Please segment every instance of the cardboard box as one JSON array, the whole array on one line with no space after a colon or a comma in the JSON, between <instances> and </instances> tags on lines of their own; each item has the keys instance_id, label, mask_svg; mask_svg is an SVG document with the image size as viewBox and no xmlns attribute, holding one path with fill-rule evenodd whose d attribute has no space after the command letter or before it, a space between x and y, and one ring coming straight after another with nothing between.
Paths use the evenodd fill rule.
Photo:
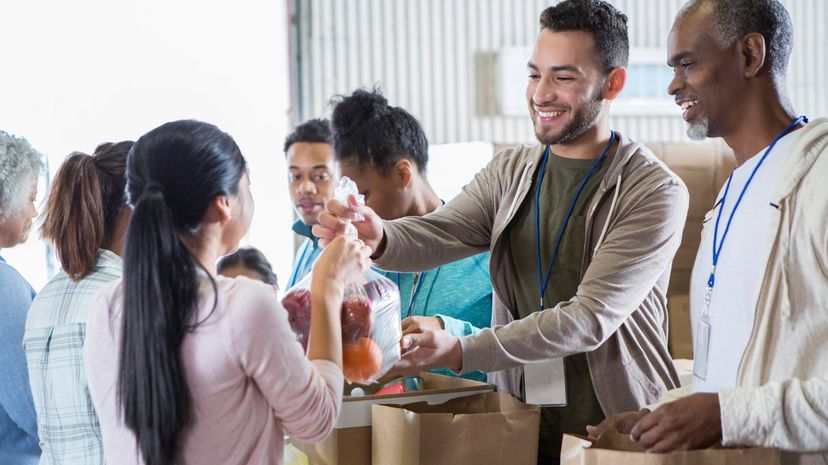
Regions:
<instances>
[{"instance_id":1,"label":"cardboard box","mask_svg":"<svg viewBox=\"0 0 828 465\"><path fill-rule=\"evenodd\" d=\"M669 332L668 347L670 351L671 355L674 359L693 359L693 346L689 302L689 295L674 295L668 298Z\"/></svg>"},{"instance_id":2,"label":"cardboard box","mask_svg":"<svg viewBox=\"0 0 828 465\"><path fill-rule=\"evenodd\" d=\"M378 404L401 405L420 402L431 404L441 404L451 399L494 391L494 386L476 381L422 372L423 384L423 391L399 394L357 397L346 396L343 400L342 408L332 433L327 439L319 443L314 444L293 440L295 446L307 455L310 465L370 465L372 452L372 406ZM372 387L374 391L379 388L379 384Z\"/></svg>"},{"instance_id":3,"label":"cardboard box","mask_svg":"<svg viewBox=\"0 0 828 465\"><path fill-rule=\"evenodd\" d=\"M373 463L385 465L445 465L464 464L487 465L535 465L537 461L540 410L538 406L528 405L505 393L490 393L454 399L439 405L420 403L397 406L373 405Z\"/></svg>"},{"instance_id":4,"label":"cardboard box","mask_svg":"<svg viewBox=\"0 0 828 465\"><path fill-rule=\"evenodd\" d=\"M735 163L731 150L721 140L711 140L702 142L649 143L645 144L652 149L655 155L659 158L684 181L690 195L689 209L681 244L673 261L668 296L685 295L689 293L690 277L700 242L702 225L705 213L712 209L719 191L729 175Z\"/></svg>"},{"instance_id":5,"label":"cardboard box","mask_svg":"<svg viewBox=\"0 0 828 465\"><path fill-rule=\"evenodd\" d=\"M781 465L781 454L779 449L767 448L729 448L715 447L707 449L666 453L647 453L637 444L631 441L628 435L607 431L598 440L592 441L578 436L564 435L561 454L561 465L695 465L699 464L712 465Z\"/></svg>"},{"instance_id":6,"label":"cardboard box","mask_svg":"<svg viewBox=\"0 0 828 465\"><path fill-rule=\"evenodd\" d=\"M668 291L667 293L668 299L675 295L685 295L689 294L690 282L692 273L692 269L682 268L683 269L672 268Z\"/></svg>"}]
</instances>

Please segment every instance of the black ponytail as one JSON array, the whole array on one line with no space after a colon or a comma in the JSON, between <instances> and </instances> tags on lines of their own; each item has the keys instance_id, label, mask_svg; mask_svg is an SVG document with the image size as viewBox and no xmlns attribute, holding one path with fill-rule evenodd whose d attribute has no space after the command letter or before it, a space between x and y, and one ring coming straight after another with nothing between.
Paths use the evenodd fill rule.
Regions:
<instances>
[{"instance_id":1,"label":"black ponytail","mask_svg":"<svg viewBox=\"0 0 828 465\"><path fill-rule=\"evenodd\" d=\"M193 418L191 397L180 355L181 344L187 332L197 326L195 316L199 285L198 269L202 268L181 239L197 232L209 204L217 195L234 195L245 169L245 161L233 139L214 126L196 121L178 121L163 125L141 137L131 149L127 163L127 195L133 211L127 233L124 266L124 310L118 384L118 398L125 424L135 434L138 447L147 465L173 465L178 463L182 434Z\"/></svg>"}]
</instances>

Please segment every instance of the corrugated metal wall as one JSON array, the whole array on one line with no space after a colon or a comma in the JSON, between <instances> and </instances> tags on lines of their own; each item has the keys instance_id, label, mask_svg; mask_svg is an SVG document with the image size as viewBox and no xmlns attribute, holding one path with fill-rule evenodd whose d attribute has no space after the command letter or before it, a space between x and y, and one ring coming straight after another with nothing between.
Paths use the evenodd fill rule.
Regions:
<instances>
[{"instance_id":1,"label":"corrugated metal wall","mask_svg":"<svg viewBox=\"0 0 828 465\"><path fill-rule=\"evenodd\" d=\"M294 25L293 43L294 69L292 74L295 121L328 114L328 101L333 95L348 93L356 88L379 85L392 103L406 108L421 120L432 143L445 143L474 141L521 142L534 140L529 117L500 117L492 107L495 78L494 56L501 47L530 45L534 43L539 12L553 2L540 0L291 0ZM798 111L814 116L828 114L828 35L828 0L784 0L794 20L795 47L789 71L789 91ZM669 27L683 0L614 0L614 4L629 16L631 47L664 47ZM626 116L614 118L613 127L638 140L685 140L684 123L677 117L653 116Z\"/></svg>"}]
</instances>

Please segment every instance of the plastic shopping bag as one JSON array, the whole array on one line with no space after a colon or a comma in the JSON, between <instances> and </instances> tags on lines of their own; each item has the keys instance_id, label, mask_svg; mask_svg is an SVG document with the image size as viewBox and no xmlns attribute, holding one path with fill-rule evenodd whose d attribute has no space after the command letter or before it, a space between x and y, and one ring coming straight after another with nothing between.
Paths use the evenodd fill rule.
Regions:
<instances>
[{"instance_id":1,"label":"plastic shopping bag","mask_svg":"<svg viewBox=\"0 0 828 465\"><path fill-rule=\"evenodd\" d=\"M346 379L352 382L367 384L375 381L383 375L400 359L401 319L401 308L399 290L393 282L373 270L368 270L360 276L356 276L345 290L341 313L343 352L343 371ZM288 313L290 325L306 352L309 337L311 313L311 275L309 274L286 292L281 302ZM340 181L336 196L339 200L347 201L347 195L352 194L356 195L356 187L351 180L346 177Z\"/></svg>"}]
</instances>

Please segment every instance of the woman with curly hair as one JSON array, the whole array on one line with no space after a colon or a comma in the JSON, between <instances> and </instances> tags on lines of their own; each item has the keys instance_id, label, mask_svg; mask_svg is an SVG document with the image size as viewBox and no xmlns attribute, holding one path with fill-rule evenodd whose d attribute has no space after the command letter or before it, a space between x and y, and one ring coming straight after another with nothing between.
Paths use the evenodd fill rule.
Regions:
<instances>
[{"instance_id":1,"label":"woman with curly hair","mask_svg":"<svg viewBox=\"0 0 828 465\"><path fill-rule=\"evenodd\" d=\"M0 463L12 463L20 465L37 464L40 456L37 433L36 416L31 395L22 343L26 316L35 293L29 283L0 256L0 348L0 409ZM34 202L37 195L37 180L43 168L42 156L25 139L0 131L0 250L25 242L36 213Z\"/></svg>"}]
</instances>

